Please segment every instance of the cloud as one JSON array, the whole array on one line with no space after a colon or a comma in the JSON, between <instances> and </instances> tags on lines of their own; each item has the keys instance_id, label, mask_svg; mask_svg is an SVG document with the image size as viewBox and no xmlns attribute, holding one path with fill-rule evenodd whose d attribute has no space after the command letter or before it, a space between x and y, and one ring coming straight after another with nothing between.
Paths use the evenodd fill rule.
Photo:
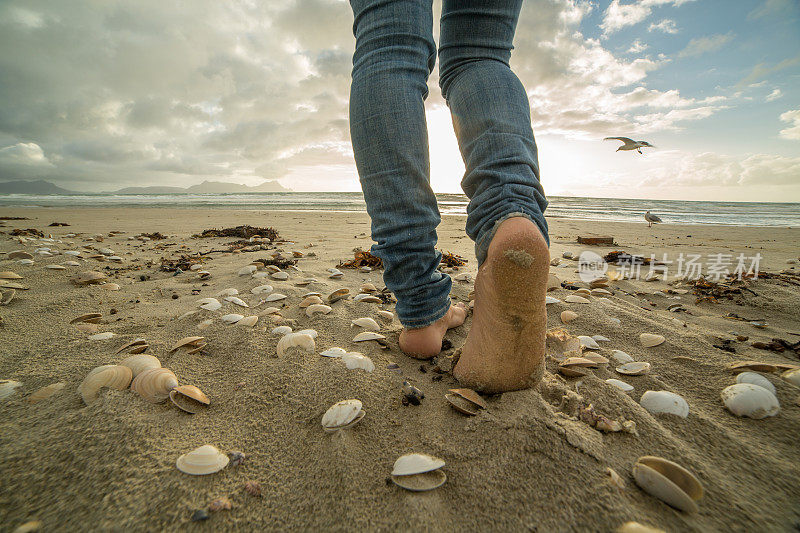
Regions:
<instances>
[{"instance_id":1,"label":"cloud","mask_svg":"<svg viewBox=\"0 0 800 533\"><path fill-rule=\"evenodd\" d=\"M675 34L679 32L675 21L671 19L665 19L657 23L651 23L648 28L648 32L659 31L666 34Z\"/></svg>"},{"instance_id":2,"label":"cloud","mask_svg":"<svg viewBox=\"0 0 800 533\"><path fill-rule=\"evenodd\" d=\"M664 5L672 5L676 7L692 0L641 0L628 4L621 4L619 0L612 0L611 4L606 9L603 17L603 21L600 26L604 33L605 37L625 27L637 24L643 21L652 14L653 7ZM675 21L670 21L673 25Z\"/></svg>"},{"instance_id":3,"label":"cloud","mask_svg":"<svg viewBox=\"0 0 800 533\"><path fill-rule=\"evenodd\" d=\"M779 136L785 139L792 140L800 140L800 108L782 113L779 117L781 121L789 123L790 127L784 129L779 132Z\"/></svg>"},{"instance_id":4,"label":"cloud","mask_svg":"<svg viewBox=\"0 0 800 533\"><path fill-rule=\"evenodd\" d=\"M783 95L782 91L778 88L776 88L765 98L766 102L770 102L781 98Z\"/></svg>"},{"instance_id":5,"label":"cloud","mask_svg":"<svg viewBox=\"0 0 800 533\"><path fill-rule=\"evenodd\" d=\"M35 143L17 143L17 144L0 148L0 164L5 165L40 166L53 166L45 155L41 147Z\"/></svg>"},{"instance_id":6,"label":"cloud","mask_svg":"<svg viewBox=\"0 0 800 533\"><path fill-rule=\"evenodd\" d=\"M720 49L732 40L735 35L731 32L724 34L719 34L706 37L695 38L691 39L687 46L678 54L679 58L691 57L715 51Z\"/></svg>"},{"instance_id":7,"label":"cloud","mask_svg":"<svg viewBox=\"0 0 800 533\"><path fill-rule=\"evenodd\" d=\"M710 152L696 154L676 151L654 154L654 158L660 159L662 164L657 165L648 172L648 177L642 180L639 185L645 187L661 187L666 181L675 186L709 187L714 186L744 187L769 185L788 186L797 186L800 173L800 157L789 157L767 154L754 154L743 156L733 156Z\"/></svg>"},{"instance_id":8,"label":"cloud","mask_svg":"<svg viewBox=\"0 0 800 533\"><path fill-rule=\"evenodd\" d=\"M793 0L765 0L762 5L750 12L747 17L748 20L753 20L766 17L784 15L796 13L798 9L797 3Z\"/></svg>"},{"instance_id":9,"label":"cloud","mask_svg":"<svg viewBox=\"0 0 800 533\"><path fill-rule=\"evenodd\" d=\"M637 39L633 42L631 46L628 50L627 52L630 53L638 53L642 52L648 48L648 45L644 43Z\"/></svg>"},{"instance_id":10,"label":"cloud","mask_svg":"<svg viewBox=\"0 0 800 533\"><path fill-rule=\"evenodd\" d=\"M790 58L785 59L773 65L768 65L765 63L759 63L754 66L748 75L737 83L738 86L752 84L780 71L800 64L800 55Z\"/></svg>"}]
</instances>

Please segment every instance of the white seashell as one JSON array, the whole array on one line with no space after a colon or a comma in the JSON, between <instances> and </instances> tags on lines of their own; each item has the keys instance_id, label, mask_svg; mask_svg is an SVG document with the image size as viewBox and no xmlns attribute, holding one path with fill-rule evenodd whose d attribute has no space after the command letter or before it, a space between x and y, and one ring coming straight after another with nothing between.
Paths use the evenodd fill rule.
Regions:
<instances>
[{"instance_id":1,"label":"white seashell","mask_svg":"<svg viewBox=\"0 0 800 533\"><path fill-rule=\"evenodd\" d=\"M444 461L435 457L426 454L414 453L410 453L402 456L395 461L392 474L398 476L413 475L427 472L439 469L445 465Z\"/></svg>"},{"instance_id":2,"label":"white seashell","mask_svg":"<svg viewBox=\"0 0 800 533\"><path fill-rule=\"evenodd\" d=\"M50 397L57 392L63 389L66 384L63 382L58 382L43 387L34 392L27 397L26 401L30 403L36 403ZM2 395L0 392L0 398Z\"/></svg>"},{"instance_id":3,"label":"white seashell","mask_svg":"<svg viewBox=\"0 0 800 533\"><path fill-rule=\"evenodd\" d=\"M329 276L329 278L334 279L339 279L343 277L343 273L342 272L337 270L338 271L332 272Z\"/></svg>"},{"instance_id":4,"label":"white seashell","mask_svg":"<svg viewBox=\"0 0 800 533\"><path fill-rule=\"evenodd\" d=\"M161 368L161 363L159 359L151 355L145 354L135 354L124 359L119 363L121 366L125 366L131 369L133 378L137 377L142 371L152 368Z\"/></svg>"},{"instance_id":5,"label":"white seashell","mask_svg":"<svg viewBox=\"0 0 800 533\"><path fill-rule=\"evenodd\" d=\"M369 331L380 331L380 327L378 323L374 319L367 317L361 317L363 318L358 318L351 321L351 325L361 327Z\"/></svg>"},{"instance_id":6,"label":"white seashell","mask_svg":"<svg viewBox=\"0 0 800 533\"><path fill-rule=\"evenodd\" d=\"M776 397L768 390L762 387L748 383L737 383L737 384L729 386L722 390L721 394L721 398L724 404L729 411L738 416L747 417L755 419L762 419L766 417L776 415L780 410L780 406Z\"/></svg>"},{"instance_id":7,"label":"white seashell","mask_svg":"<svg viewBox=\"0 0 800 533\"><path fill-rule=\"evenodd\" d=\"M108 256L107 259L111 261L117 262L121 262L123 261L122 257L116 256Z\"/></svg>"},{"instance_id":8,"label":"white seashell","mask_svg":"<svg viewBox=\"0 0 800 533\"><path fill-rule=\"evenodd\" d=\"M204 475L214 473L220 471L228 465L230 458L215 447L207 444L180 456L176 462L176 467L182 472L193 475Z\"/></svg>"},{"instance_id":9,"label":"white seashell","mask_svg":"<svg viewBox=\"0 0 800 533\"><path fill-rule=\"evenodd\" d=\"M301 301L299 305L298 305L301 309L306 308L314 304L322 304L323 300L318 296L312 296L305 298Z\"/></svg>"},{"instance_id":10,"label":"white seashell","mask_svg":"<svg viewBox=\"0 0 800 533\"><path fill-rule=\"evenodd\" d=\"M210 311L215 311L221 308L222 304L218 300L214 298L204 298L197 301L200 308Z\"/></svg>"},{"instance_id":11,"label":"white seashell","mask_svg":"<svg viewBox=\"0 0 800 533\"><path fill-rule=\"evenodd\" d=\"M0 401L14 394L15 393L15 389L22 386L22 383L14 380L0 380Z\"/></svg>"},{"instance_id":12,"label":"white seashell","mask_svg":"<svg viewBox=\"0 0 800 533\"><path fill-rule=\"evenodd\" d=\"M561 303L563 302L559 299L551 296L546 296L546 297L545 303L548 304ZM567 301L569 301L568 298Z\"/></svg>"},{"instance_id":13,"label":"white seashell","mask_svg":"<svg viewBox=\"0 0 800 533\"><path fill-rule=\"evenodd\" d=\"M254 265L247 265L239 270L238 273L239 276L247 276L253 274L257 269L258 268Z\"/></svg>"},{"instance_id":14,"label":"white seashell","mask_svg":"<svg viewBox=\"0 0 800 533\"><path fill-rule=\"evenodd\" d=\"M269 275L274 279L279 280L286 280L290 277L289 276L286 272L280 271L279 272L275 272Z\"/></svg>"},{"instance_id":15,"label":"white seashell","mask_svg":"<svg viewBox=\"0 0 800 533\"><path fill-rule=\"evenodd\" d=\"M453 277L453 280L461 282L469 282L473 279L472 278L471 274L467 272L463 272L463 273L458 274Z\"/></svg>"},{"instance_id":16,"label":"white seashell","mask_svg":"<svg viewBox=\"0 0 800 533\"><path fill-rule=\"evenodd\" d=\"M794 369L784 372L781 376L782 378L795 386L800 387L800 369Z\"/></svg>"},{"instance_id":17,"label":"white seashell","mask_svg":"<svg viewBox=\"0 0 800 533\"><path fill-rule=\"evenodd\" d=\"M261 285L249 290L253 294L257 294L270 293L273 291L273 287L270 285Z\"/></svg>"},{"instance_id":18,"label":"white seashell","mask_svg":"<svg viewBox=\"0 0 800 533\"><path fill-rule=\"evenodd\" d=\"M654 347L662 344L666 339L662 336L657 334L643 333L640 336L640 342L643 347Z\"/></svg>"},{"instance_id":19,"label":"white seashell","mask_svg":"<svg viewBox=\"0 0 800 533\"><path fill-rule=\"evenodd\" d=\"M576 337L580 340L582 346L583 346L587 349L600 349L600 347L597 343L592 337L586 336L581 335Z\"/></svg>"},{"instance_id":20,"label":"white seashell","mask_svg":"<svg viewBox=\"0 0 800 533\"><path fill-rule=\"evenodd\" d=\"M69 261L65 261L64 264L66 266L80 266L80 263L76 261L68 260Z\"/></svg>"},{"instance_id":21,"label":"white seashell","mask_svg":"<svg viewBox=\"0 0 800 533\"><path fill-rule=\"evenodd\" d=\"M312 283L318 282L316 278L305 278L296 282L295 283L296 286L306 286Z\"/></svg>"},{"instance_id":22,"label":"white seashell","mask_svg":"<svg viewBox=\"0 0 800 533\"><path fill-rule=\"evenodd\" d=\"M596 335L593 335L592 338L593 339L598 342L610 342L610 339L602 335L598 335L600 334Z\"/></svg>"},{"instance_id":23,"label":"white seashell","mask_svg":"<svg viewBox=\"0 0 800 533\"><path fill-rule=\"evenodd\" d=\"M79 257L81 256L81 252L79 251L70 250L63 253L66 255L71 255L69 256Z\"/></svg>"},{"instance_id":24,"label":"white seashell","mask_svg":"<svg viewBox=\"0 0 800 533\"><path fill-rule=\"evenodd\" d=\"M317 331L313 329L304 329L296 332L296 333L309 335L313 338L316 339L318 335Z\"/></svg>"},{"instance_id":25,"label":"white seashell","mask_svg":"<svg viewBox=\"0 0 800 533\"><path fill-rule=\"evenodd\" d=\"M356 399L351 399L338 402L329 408L323 416L321 421L323 428L327 431L334 431L346 428L352 426L363 418L362 402Z\"/></svg>"},{"instance_id":26,"label":"white seashell","mask_svg":"<svg viewBox=\"0 0 800 533\"><path fill-rule=\"evenodd\" d=\"M332 358L339 358L347 353L343 348L337 347L332 347L320 353L321 356Z\"/></svg>"},{"instance_id":27,"label":"white seashell","mask_svg":"<svg viewBox=\"0 0 800 533\"><path fill-rule=\"evenodd\" d=\"M639 404L652 414L671 414L676 415L682 418L686 418L689 413L689 407L686 401L680 395L667 391L654 391L648 390L642 396Z\"/></svg>"},{"instance_id":28,"label":"white seashell","mask_svg":"<svg viewBox=\"0 0 800 533\"><path fill-rule=\"evenodd\" d=\"M331 312L332 308L329 306L322 304L312 304L306 308L306 312L307 316L312 317L316 314L327 314Z\"/></svg>"},{"instance_id":29,"label":"white seashell","mask_svg":"<svg viewBox=\"0 0 800 533\"><path fill-rule=\"evenodd\" d=\"M634 388L634 387L623 381L611 378L605 380L608 384L612 385L620 389L625 392L631 392Z\"/></svg>"},{"instance_id":30,"label":"white seashell","mask_svg":"<svg viewBox=\"0 0 800 533\"><path fill-rule=\"evenodd\" d=\"M633 468L633 475L637 485L650 494L675 508L690 513L698 512L696 501L703 497L703 487L693 474L676 463L657 457L645 456L639 458Z\"/></svg>"},{"instance_id":31,"label":"white seashell","mask_svg":"<svg viewBox=\"0 0 800 533\"><path fill-rule=\"evenodd\" d=\"M277 356L282 357L288 349L295 347L300 348L312 354L315 350L315 343L314 338L310 335L297 332L284 335L279 341L277 347Z\"/></svg>"},{"instance_id":32,"label":"white seashell","mask_svg":"<svg viewBox=\"0 0 800 533\"><path fill-rule=\"evenodd\" d=\"M322 294L318 292L307 292L309 293L305 293L302 297L305 299L313 296L322 297Z\"/></svg>"},{"instance_id":33,"label":"white seashell","mask_svg":"<svg viewBox=\"0 0 800 533\"><path fill-rule=\"evenodd\" d=\"M263 314L269 315L274 314L280 314L280 309L276 307L268 307L264 309L263 310Z\"/></svg>"},{"instance_id":34,"label":"white seashell","mask_svg":"<svg viewBox=\"0 0 800 533\"><path fill-rule=\"evenodd\" d=\"M225 301L229 302L242 307L249 308L249 305L245 302L239 298L235 296L229 296L224 298Z\"/></svg>"},{"instance_id":35,"label":"white seashell","mask_svg":"<svg viewBox=\"0 0 800 533\"><path fill-rule=\"evenodd\" d=\"M635 361L630 355L623 351L619 350L612 350L611 356L615 361L621 364L629 363Z\"/></svg>"},{"instance_id":36,"label":"white seashell","mask_svg":"<svg viewBox=\"0 0 800 533\"><path fill-rule=\"evenodd\" d=\"M113 332L102 332L104 333L100 333L92 335L87 338L90 340L107 340L111 338L115 335Z\"/></svg>"},{"instance_id":37,"label":"white seashell","mask_svg":"<svg viewBox=\"0 0 800 533\"><path fill-rule=\"evenodd\" d=\"M166 400L171 390L178 386L178 382L177 378L173 372L166 368L157 367L144 370L134 378L131 384L131 389L147 401L154 403L158 403Z\"/></svg>"},{"instance_id":38,"label":"white seashell","mask_svg":"<svg viewBox=\"0 0 800 533\"><path fill-rule=\"evenodd\" d=\"M736 375L736 383L747 383L759 386L764 388L771 392L774 395L776 395L776 390L774 386L767 378L760 374L753 372L744 372Z\"/></svg>"},{"instance_id":39,"label":"white seashell","mask_svg":"<svg viewBox=\"0 0 800 533\"><path fill-rule=\"evenodd\" d=\"M277 293L272 293L267 296L263 301L268 302L279 301L285 299L287 296L283 294Z\"/></svg>"},{"instance_id":40,"label":"white seashell","mask_svg":"<svg viewBox=\"0 0 800 533\"><path fill-rule=\"evenodd\" d=\"M252 274L251 278L254 279L260 279L265 278L269 276L269 272L257 271Z\"/></svg>"},{"instance_id":41,"label":"white seashell","mask_svg":"<svg viewBox=\"0 0 800 533\"><path fill-rule=\"evenodd\" d=\"M587 304L591 302L587 299L581 296L575 295L568 295L565 299L564 301L568 303L572 303Z\"/></svg>"},{"instance_id":42,"label":"white seashell","mask_svg":"<svg viewBox=\"0 0 800 533\"><path fill-rule=\"evenodd\" d=\"M630 362L621 365L615 369L619 373L629 375L643 375L648 373L651 367L650 363L644 362Z\"/></svg>"},{"instance_id":43,"label":"white seashell","mask_svg":"<svg viewBox=\"0 0 800 533\"><path fill-rule=\"evenodd\" d=\"M378 309L377 313L380 317L388 322L392 322L394 319L394 315L391 311L379 310Z\"/></svg>"},{"instance_id":44,"label":"white seashell","mask_svg":"<svg viewBox=\"0 0 800 533\"><path fill-rule=\"evenodd\" d=\"M564 310L560 315L561 321L565 324L570 322L578 318L579 315L573 311L568 310Z\"/></svg>"},{"instance_id":45,"label":"white seashell","mask_svg":"<svg viewBox=\"0 0 800 533\"><path fill-rule=\"evenodd\" d=\"M353 342L361 342L365 341L374 340L385 339L384 335L374 332L369 331L365 331L360 333L354 337Z\"/></svg>"},{"instance_id":46,"label":"white seashell","mask_svg":"<svg viewBox=\"0 0 800 533\"><path fill-rule=\"evenodd\" d=\"M358 352L348 352L340 356L340 358L348 369L361 369L371 373L375 368L374 364L370 358Z\"/></svg>"},{"instance_id":47,"label":"white seashell","mask_svg":"<svg viewBox=\"0 0 800 533\"><path fill-rule=\"evenodd\" d=\"M280 335L285 335L291 333L292 333L292 328L288 326L279 326L271 330L271 334Z\"/></svg>"},{"instance_id":48,"label":"white seashell","mask_svg":"<svg viewBox=\"0 0 800 533\"><path fill-rule=\"evenodd\" d=\"M209 319L201 321L197 324L197 328L201 330L205 329L211 325L213 324L213 320Z\"/></svg>"},{"instance_id":49,"label":"white seashell","mask_svg":"<svg viewBox=\"0 0 800 533\"><path fill-rule=\"evenodd\" d=\"M226 314L219 318L223 321L230 324L234 324L238 322L244 318L244 316L240 314L232 313L230 314Z\"/></svg>"},{"instance_id":50,"label":"white seashell","mask_svg":"<svg viewBox=\"0 0 800 533\"><path fill-rule=\"evenodd\" d=\"M100 285L99 285L101 289L112 291L117 291L121 289L121 285L114 283L104 283Z\"/></svg>"},{"instance_id":51,"label":"white seashell","mask_svg":"<svg viewBox=\"0 0 800 533\"><path fill-rule=\"evenodd\" d=\"M66 270L66 267L62 265L55 264L51 264L46 266L47 269L56 270Z\"/></svg>"},{"instance_id":52,"label":"white seashell","mask_svg":"<svg viewBox=\"0 0 800 533\"><path fill-rule=\"evenodd\" d=\"M240 325L250 327L254 327L258 321L259 317L255 315L251 315L243 318L237 322L237 325Z\"/></svg>"},{"instance_id":53,"label":"white seashell","mask_svg":"<svg viewBox=\"0 0 800 533\"><path fill-rule=\"evenodd\" d=\"M115 252L112 249L108 248L101 248L99 251L100 254L108 256L113 255L114 255Z\"/></svg>"},{"instance_id":54,"label":"white seashell","mask_svg":"<svg viewBox=\"0 0 800 533\"><path fill-rule=\"evenodd\" d=\"M95 368L87 375L77 390L86 404L90 404L97 399L100 389L104 387L113 388L117 390L124 390L130 384L132 377L132 372L130 368L118 365L105 365Z\"/></svg>"},{"instance_id":55,"label":"white seashell","mask_svg":"<svg viewBox=\"0 0 800 533\"><path fill-rule=\"evenodd\" d=\"M365 272L371 272L372 270L372 268L368 266L362 266L361 268L360 266L360 271Z\"/></svg>"},{"instance_id":56,"label":"white seashell","mask_svg":"<svg viewBox=\"0 0 800 533\"><path fill-rule=\"evenodd\" d=\"M18 262L19 264L24 265L33 265L34 263L35 262L31 259L20 259Z\"/></svg>"},{"instance_id":57,"label":"white seashell","mask_svg":"<svg viewBox=\"0 0 800 533\"><path fill-rule=\"evenodd\" d=\"M238 290L235 288L229 288L223 290L216 294L216 298L217 297L235 296L239 294Z\"/></svg>"}]
</instances>

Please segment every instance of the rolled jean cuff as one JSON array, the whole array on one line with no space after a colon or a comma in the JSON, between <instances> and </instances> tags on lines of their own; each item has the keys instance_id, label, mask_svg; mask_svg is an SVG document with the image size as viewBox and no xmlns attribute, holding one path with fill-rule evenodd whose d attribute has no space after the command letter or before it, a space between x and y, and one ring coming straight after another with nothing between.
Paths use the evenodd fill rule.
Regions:
<instances>
[{"instance_id":1,"label":"rolled jean cuff","mask_svg":"<svg viewBox=\"0 0 800 533\"><path fill-rule=\"evenodd\" d=\"M520 217L524 217L532 221L538 227L549 246L549 237L547 225L544 219L543 215L535 216L522 212L510 212L497 219L490 230L476 240L475 251L479 266L484 262L487 256L489 246L501 223L509 218Z\"/></svg>"},{"instance_id":2,"label":"rolled jean cuff","mask_svg":"<svg viewBox=\"0 0 800 533\"><path fill-rule=\"evenodd\" d=\"M423 317L416 316L412 318L405 316L404 310L396 308L400 322L406 329L416 329L428 326L445 316L451 305L449 291L442 305L437 305L434 311L422 316Z\"/></svg>"}]
</instances>

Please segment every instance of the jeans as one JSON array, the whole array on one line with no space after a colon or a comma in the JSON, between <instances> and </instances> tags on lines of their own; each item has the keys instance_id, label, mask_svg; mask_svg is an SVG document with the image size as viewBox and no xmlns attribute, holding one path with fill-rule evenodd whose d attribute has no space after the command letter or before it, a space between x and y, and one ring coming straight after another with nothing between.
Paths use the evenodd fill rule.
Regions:
<instances>
[{"instance_id":1,"label":"jeans","mask_svg":"<svg viewBox=\"0 0 800 533\"><path fill-rule=\"evenodd\" d=\"M435 64L437 50L432 33L432 0L349 0L354 13L355 48L350 99L350 130L355 159L368 212L371 218L372 253L383 260L385 284L397 297L396 313L405 328L422 328L445 316L450 304L451 277L437 270L442 254L435 250L440 213L430 183L430 171L424 101L428 94L427 79ZM443 0L439 51L441 90L449 108L466 170L461 185L468 198L466 232L474 242L479 266L486 258L488 247L499 222L512 216L525 216L535 223L547 240L547 224L543 215L547 203L539 179L538 160L526 91L509 66L513 38L522 0Z\"/></svg>"}]
</instances>

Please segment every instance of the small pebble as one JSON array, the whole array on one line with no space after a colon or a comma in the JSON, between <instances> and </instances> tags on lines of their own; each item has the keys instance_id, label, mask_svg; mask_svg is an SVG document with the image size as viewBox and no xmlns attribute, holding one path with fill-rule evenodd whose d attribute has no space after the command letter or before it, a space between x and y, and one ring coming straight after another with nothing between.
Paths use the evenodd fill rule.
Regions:
<instances>
[{"instance_id":1,"label":"small pebble","mask_svg":"<svg viewBox=\"0 0 800 533\"><path fill-rule=\"evenodd\" d=\"M180 297L176 294L172 294L172 299L177 299Z\"/></svg>"},{"instance_id":2,"label":"small pebble","mask_svg":"<svg viewBox=\"0 0 800 533\"><path fill-rule=\"evenodd\" d=\"M194 511L191 517L192 522L193 521L201 521L206 520L209 518L209 514L205 510L199 509Z\"/></svg>"},{"instance_id":3,"label":"small pebble","mask_svg":"<svg viewBox=\"0 0 800 533\"><path fill-rule=\"evenodd\" d=\"M230 466L238 466L242 464L245 460L246 456L243 452L234 450L227 452L230 459Z\"/></svg>"},{"instance_id":4,"label":"small pebble","mask_svg":"<svg viewBox=\"0 0 800 533\"><path fill-rule=\"evenodd\" d=\"M231 510L232 505L229 499L225 497L220 498L216 499L211 502L208 507L210 512L216 512L224 510Z\"/></svg>"}]
</instances>

